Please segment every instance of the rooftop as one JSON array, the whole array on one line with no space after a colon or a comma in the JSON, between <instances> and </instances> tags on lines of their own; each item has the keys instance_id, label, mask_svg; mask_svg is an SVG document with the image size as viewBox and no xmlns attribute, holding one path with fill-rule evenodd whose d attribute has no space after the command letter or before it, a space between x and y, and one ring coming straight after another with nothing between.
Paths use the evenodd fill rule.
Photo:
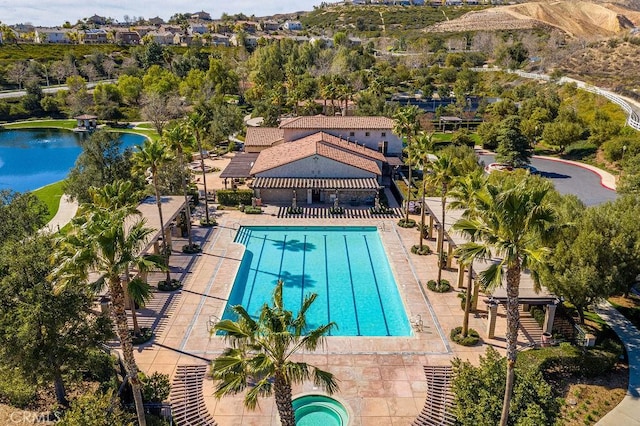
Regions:
<instances>
[{"instance_id":1,"label":"rooftop","mask_svg":"<svg viewBox=\"0 0 640 426\"><path fill-rule=\"evenodd\" d=\"M395 122L390 118L378 116L329 116L317 115L315 116L305 116L292 118L283 120L279 126L280 129L384 129L388 130L393 128Z\"/></svg>"}]
</instances>

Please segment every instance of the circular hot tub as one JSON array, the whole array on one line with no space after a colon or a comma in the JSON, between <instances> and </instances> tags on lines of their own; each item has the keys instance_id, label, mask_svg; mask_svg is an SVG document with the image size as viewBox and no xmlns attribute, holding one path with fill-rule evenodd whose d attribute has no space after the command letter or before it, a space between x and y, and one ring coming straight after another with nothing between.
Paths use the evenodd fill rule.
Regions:
<instances>
[{"instance_id":1,"label":"circular hot tub","mask_svg":"<svg viewBox=\"0 0 640 426\"><path fill-rule=\"evenodd\" d=\"M293 400L293 407L295 414L296 426L346 426L349 421L349 415L344 405L338 401L328 396L311 394L299 397Z\"/></svg>"}]
</instances>

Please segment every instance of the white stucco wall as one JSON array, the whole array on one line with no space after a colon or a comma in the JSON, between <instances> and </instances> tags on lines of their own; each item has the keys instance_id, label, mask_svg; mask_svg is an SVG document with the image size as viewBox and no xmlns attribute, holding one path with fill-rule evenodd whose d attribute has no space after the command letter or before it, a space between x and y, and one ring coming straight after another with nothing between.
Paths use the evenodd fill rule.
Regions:
<instances>
[{"instance_id":1,"label":"white stucco wall","mask_svg":"<svg viewBox=\"0 0 640 426\"><path fill-rule=\"evenodd\" d=\"M391 131L391 129L385 130L381 129L371 130L337 129L284 129L284 139L287 141L292 141L321 131L349 141L357 142L362 145L363 144L369 148L377 151L380 142L387 141L388 145L387 154L392 155L402 153L402 142L400 138Z\"/></svg>"},{"instance_id":2,"label":"white stucco wall","mask_svg":"<svg viewBox=\"0 0 640 426\"><path fill-rule=\"evenodd\" d=\"M365 178L376 177L376 174L351 166L323 157L318 155L314 155L261 173L256 174L257 177L277 177L300 178Z\"/></svg>"}]
</instances>

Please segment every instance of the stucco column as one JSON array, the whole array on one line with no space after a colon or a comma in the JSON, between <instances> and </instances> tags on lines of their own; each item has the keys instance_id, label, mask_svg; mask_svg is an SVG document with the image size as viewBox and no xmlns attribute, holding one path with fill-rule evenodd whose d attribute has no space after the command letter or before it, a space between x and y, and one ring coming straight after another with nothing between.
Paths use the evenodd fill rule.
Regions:
<instances>
[{"instance_id":1,"label":"stucco column","mask_svg":"<svg viewBox=\"0 0 640 426\"><path fill-rule=\"evenodd\" d=\"M446 267L447 269L451 269L452 268L453 250L453 245L450 243L452 242L448 242L447 247L448 247L447 252L447 258Z\"/></svg>"},{"instance_id":2,"label":"stucco column","mask_svg":"<svg viewBox=\"0 0 640 426\"><path fill-rule=\"evenodd\" d=\"M171 224L169 227L165 228L164 233L166 240L166 245L169 249L171 247L172 241L172 235L171 228L172 230Z\"/></svg>"},{"instance_id":3,"label":"stucco column","mask_svg":"<svg viewBox=\"0 0 640 426\"><path fill-rule=\"evenodd\" d=\"M473 294L471 310L475 311L479 308L477 307L479 296L479 292L480 284L478 280L474 280L473 285Z\"/></svg>"},{"instance_id":4,"label":"stucco column","mask_svg":"<svg viewBox=\"0 0 640 426\"><path fill-rule=\"evenodd\" d=\"M160 253L160 244L158 239L154 241L153 246L153 253L157 255L158 254Z\"/></svg>"},{"instance_id":5,"label":"stucco column","mask_svg":"<svg viewBox=\"0 0 640 426\"><path fill-rule=\"evenodd\" d=\"M554 302L554 304L550 304L546 305L545 316L543 327L543 332L549 333L553 333L552 332L555 316L557 306Z\"/></svg>"},{"instance_id":6,"label":"stucco column","mask_svg":"<svg viewBox=\"0 0 640 426\"><path fill-rule=\"evenodd\" d=\"M464 284L465 271L465 267L461 262L460 258L458 256L456 259L458 265L457 284L457 288L462 288Z\"/></svg>"},{"instance_id":7,"label":"stucco column","mask_svg":"<svg viewBox=\"0 0 640 426\"><path fill-rule=\"evenodd\" d=\"M497 314L497 310L498 304L494 302L487 303L488 315L488 320L486 332L488 338L495 338L495 329Z\"/></svg>"},{"instance_id":8,"label":"stucco column","mask_svg":"<svg viewBox=\"0 0 640 426\"><path fill-rule=\"evenodd\" d=\"M440 227L436 226L435 225L436 231L436 251L439 255L442 247L443 247L443 243L441 240L441 233L438 228Z\"/></svg>"},{"instance_id":9,"label":"stucco column","mask_svg":"<svg viewBox=\"0 0 640 426\"><path fill-rule=\"evenodd\" d=\"M429 214L428 236L428 239L433 239L434 220L433 216Z\"/></svg>"}]
</instances>

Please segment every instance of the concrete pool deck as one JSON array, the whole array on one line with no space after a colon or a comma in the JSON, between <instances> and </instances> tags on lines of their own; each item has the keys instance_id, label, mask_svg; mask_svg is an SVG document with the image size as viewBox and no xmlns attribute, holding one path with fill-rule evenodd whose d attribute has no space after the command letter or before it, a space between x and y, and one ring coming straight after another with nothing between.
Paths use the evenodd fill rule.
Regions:
<instances>
[{"instance_id":1,"label":"concrete pool deck","mask_svg":"<svg viewBox=\"0 0 640 426\"><path fill-rule=\"evenodd\" d=\"M351 226L377 226L410 321L420 314L424 323L424 330L410 337L327 337L326 346L313 353L301 353L300 358L333 373L340 381L339 397L349 405L354 415L352 425L410 424L417 416L424 404L426 393L423 365L448 365L454 356L476 363L489 343L503 353L505 321L498 321L496 332L497 339L486 340L485 344L470 348L455 345L448 337L449 331L463 322L458 290L438 295L426 289L427 280L436 278L436 255L420 256L408 254L411 246L418 243L417 230L396 227L397 220L333 219L283 219L270 215L277 213L277 206L268 206L263 215L249 215L233 210L218 211L218 226L207 233L201 228L195 228L205 242L202 255L188 256L176 253L172 258L175 272L180 271L184 277L184 289L172 294L155 293L161 306L150 319L156 326L156 337L151 345L137 348L136 358L142 371L149 372L158 371L172 376L179 364L205 364L217 356L226 346L221 337L209 337L208 322L212 314L220 318L245 248L233 242L237 229L244 225L287 226L323 226L328 225ZM204 396L208 409L220 426L231 425L278 425L279 421L273 398L263 398L257 411L245 410L241 395L217 400L213 395L213 382L205 379ZM485 317L472 315L469 324L483 336L486 325ZM294 387L294 395L315 391L312 383ZM442 276L454 284L457 276L456 270L444 270ZM431 248L435 248L435 241L427 241ZM180 242L176 241L173 247L179 247Z\"/></svg>"}]
</instances>

